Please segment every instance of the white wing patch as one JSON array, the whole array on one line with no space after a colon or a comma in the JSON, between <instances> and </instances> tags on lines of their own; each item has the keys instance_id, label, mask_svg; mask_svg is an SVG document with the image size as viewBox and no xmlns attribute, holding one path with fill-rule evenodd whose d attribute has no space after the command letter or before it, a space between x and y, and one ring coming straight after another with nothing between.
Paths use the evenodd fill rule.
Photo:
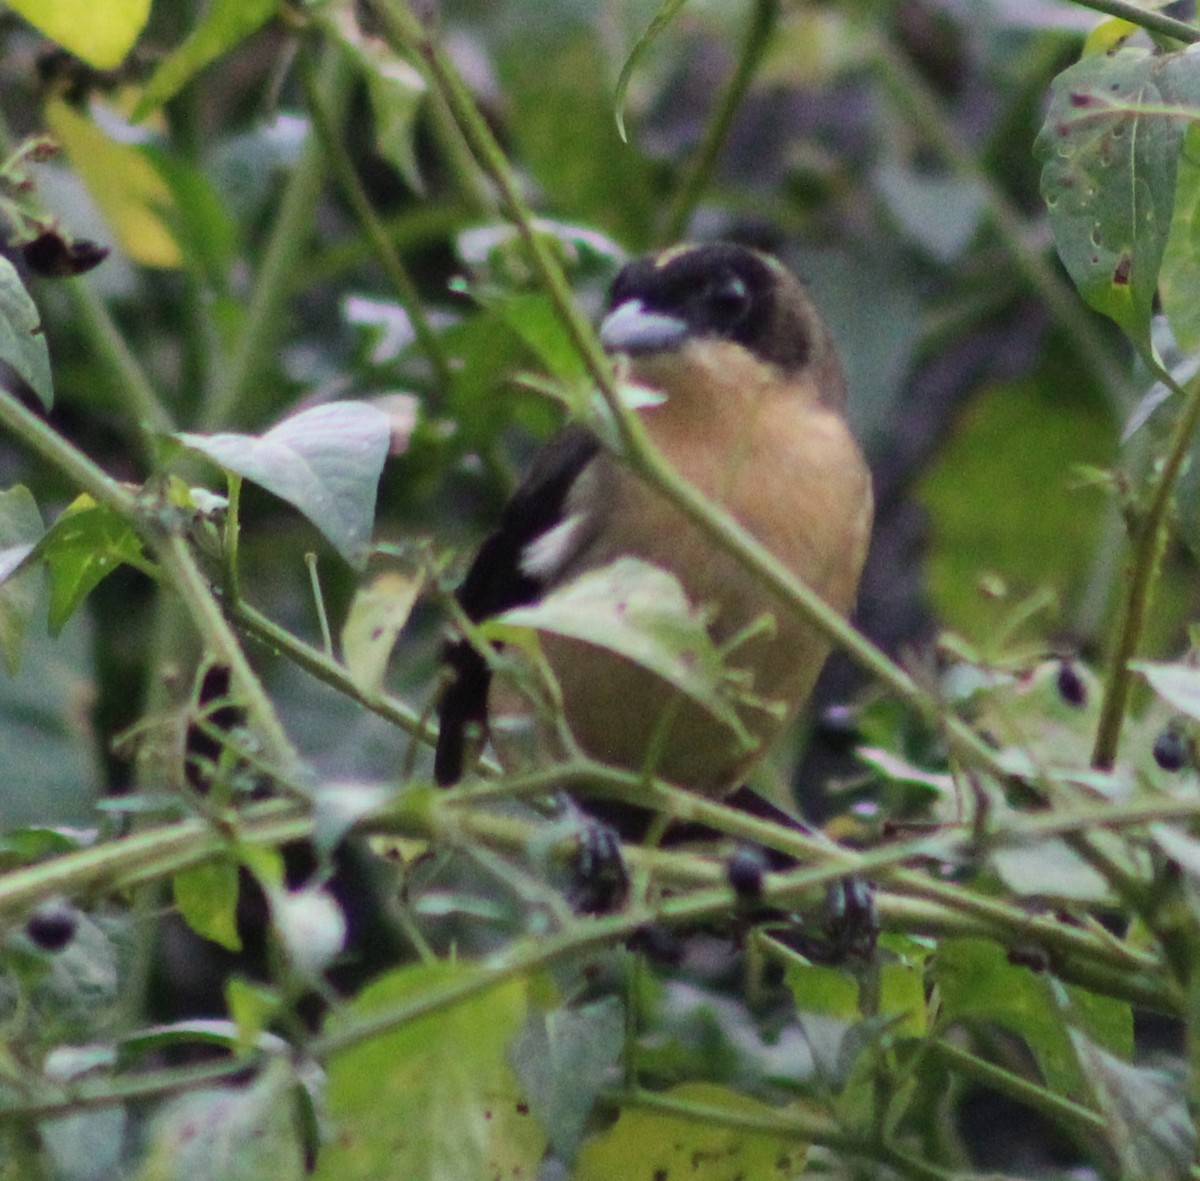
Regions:
<instances>
[{"instance_id":1,"label":"white wing patch","mask_svg":"<svg viewBox=\"0 0 1200 1181\"><path fill-rule=\"evenodd\" d=\"M519 562L520 571L528 577L547 584L553 581L578 551L581 533L588 517L584 512L577 512L569 516L548 531L538 536L523 549Z\"/></svg>"}]
</instances>

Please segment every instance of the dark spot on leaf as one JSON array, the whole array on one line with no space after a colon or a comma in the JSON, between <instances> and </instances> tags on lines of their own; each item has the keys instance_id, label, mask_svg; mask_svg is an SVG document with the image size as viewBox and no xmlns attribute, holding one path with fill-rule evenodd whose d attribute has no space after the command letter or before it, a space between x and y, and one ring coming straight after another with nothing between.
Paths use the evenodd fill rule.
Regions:
<instances>
[{"instance_id":1,"label":"dark spot on leaf","mask_svg":"<svg viewBox=\"0 0 1200 1181\"><path fill-rule=\"evenodd\" d=\"M1072 92L1069 97L1070 105L1077 108L1083 108L1092 106L1095 102L1095 96L1084 92Z\"/></svg>"},{"instance_id":2,"label":"dark spot on leaf","mask_svg":"<svg viewBox=\"0 0 1200 1181\"><path fill-rule=\"evenodd\" d=\"M1131 271L1132 261L1131 256L1125 252L1119 259L1113 273L1112 280L1115 285L1124 286L1129 284Z\"/></svg>"},{"instance_id":3,"label":"dark spot on leaf","mask_svg":"<svg viewBox=\"0 0 1200 1181\"><path fill-rule=\"evenodd\" d=\"M520 1102L516 1104L516 1110L518 1114L525 1115L529 1114L529 1108L528 1103Z\"/></svg>"},{"instance_id":4,"label":"dark spot on leaf","mask_svg":"<svg viewBox=\"0 0 1200 1181\"><path fill-rule=\"evenodd\" d=\"M653 1181L667 1181L668 1175L668 1170L661 1168L659 1168L654 1171L653 1177Z\"/></svg>"},{"instance_id":5,"label":"dark spot on leaf","mask_svg":"<svg viewBox=\"0 0 1200 1181\"><path fill-rule=\"evenodd\" d=\"M374 641L379 639L384 635L383 627L377 626L370 632L370 639Z\"/></svg>"},{"instance_id":6,"label":"dark spot on leaf","mask_svg":"<svg viewBox=\"0 0 1200 1181\"><path fill-rule=\"evenodd\" d=\"M485 1120L492 1120L492 1112L489 1110L485 1110L483 1113Z\"/></svg>"}]
</instances>

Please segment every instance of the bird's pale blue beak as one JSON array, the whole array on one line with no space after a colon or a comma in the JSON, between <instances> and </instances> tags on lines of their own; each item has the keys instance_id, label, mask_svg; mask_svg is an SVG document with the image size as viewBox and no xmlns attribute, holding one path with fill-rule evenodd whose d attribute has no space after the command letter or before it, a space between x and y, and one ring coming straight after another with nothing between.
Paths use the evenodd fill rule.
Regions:
<instances>
[{"instance_id":1,"label":"bird's pale blue beak","mask_svg":"<svg viewBox=\"0 0 1200 1181\"><path fill-rule=\"evenodd\" d=\"M640 299L622 302L604 318L599 327L599 339L609 353L620 352L635 355L669 350L679 346L687 336L688 326L682 319L647 310Z\"/></svg>"}]
</instances>

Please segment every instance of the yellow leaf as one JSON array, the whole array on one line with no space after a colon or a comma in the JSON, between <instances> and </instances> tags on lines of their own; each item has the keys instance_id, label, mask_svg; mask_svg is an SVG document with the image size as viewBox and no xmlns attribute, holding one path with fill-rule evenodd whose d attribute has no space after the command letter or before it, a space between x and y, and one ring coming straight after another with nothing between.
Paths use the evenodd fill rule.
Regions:
<instances>
[{"instance_id":1,"label":"yellow leaf","mask_svg":"<svg viewBox=\"0 0 1200 1181\"><path fill-rule=\"evenodd\" d=\"M22 16L46 36L97 69L110 69L119 65L133 45L148 20L151 0L9 0L9 6Z\"/></svg>"},{"instance_id":2,"label":"yellow leaf","mask_svg":"<svg viewBox=\"0 0 1200 1181\"><path fill-rule=\"evenodd\" d=\"M111 139L97 124L61 99L53 99L46 106L46 122L111 226L125 253L133 260L146 266L176 267L182 264L182 254L163 215L175 204L167 183L139 146Z\"/></svg>"}]
</instances>

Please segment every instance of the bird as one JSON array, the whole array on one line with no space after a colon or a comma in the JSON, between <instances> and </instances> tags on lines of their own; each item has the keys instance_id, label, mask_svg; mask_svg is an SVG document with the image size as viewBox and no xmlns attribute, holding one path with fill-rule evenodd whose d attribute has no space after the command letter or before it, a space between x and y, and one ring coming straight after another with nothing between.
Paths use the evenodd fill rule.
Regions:
<instances>
[{"instance_id":1,"label":"bird","mask_svg":"<svg viewBox=\"0 0 1200 1181\"><path fill-rule=\"evenodd\" d=\"M652 443L677 472L735 519L786 567L839 613L848 614L853 604L871 533L873 500L870 472L845 415L846 385L833 339L804 284L775 257L738 243L686 243L627 262L614 279L597 333L621 380L649 393L635 409ZM829 652L829 641L630 467L587 426L576 421L544 445L473 559L456 594L461 613L473 624L539 601L575 580L625 559L636 559L673 575L718 646L748 634L727 656L758 700L737 706L739 726L731 726L645 667L605 647L543 631L541 650L559 688L565 724L580 751L610 765L653 775L712 797L738 789L799 713ZM441 786L460 782L489 736L505 766L517 765L499 737L516 722L539 727L528 702L467 637L457 633L446 641L433 777ZM542 746L554 747L553 736L543 732Z\"/></svg>"}]
</instances>

